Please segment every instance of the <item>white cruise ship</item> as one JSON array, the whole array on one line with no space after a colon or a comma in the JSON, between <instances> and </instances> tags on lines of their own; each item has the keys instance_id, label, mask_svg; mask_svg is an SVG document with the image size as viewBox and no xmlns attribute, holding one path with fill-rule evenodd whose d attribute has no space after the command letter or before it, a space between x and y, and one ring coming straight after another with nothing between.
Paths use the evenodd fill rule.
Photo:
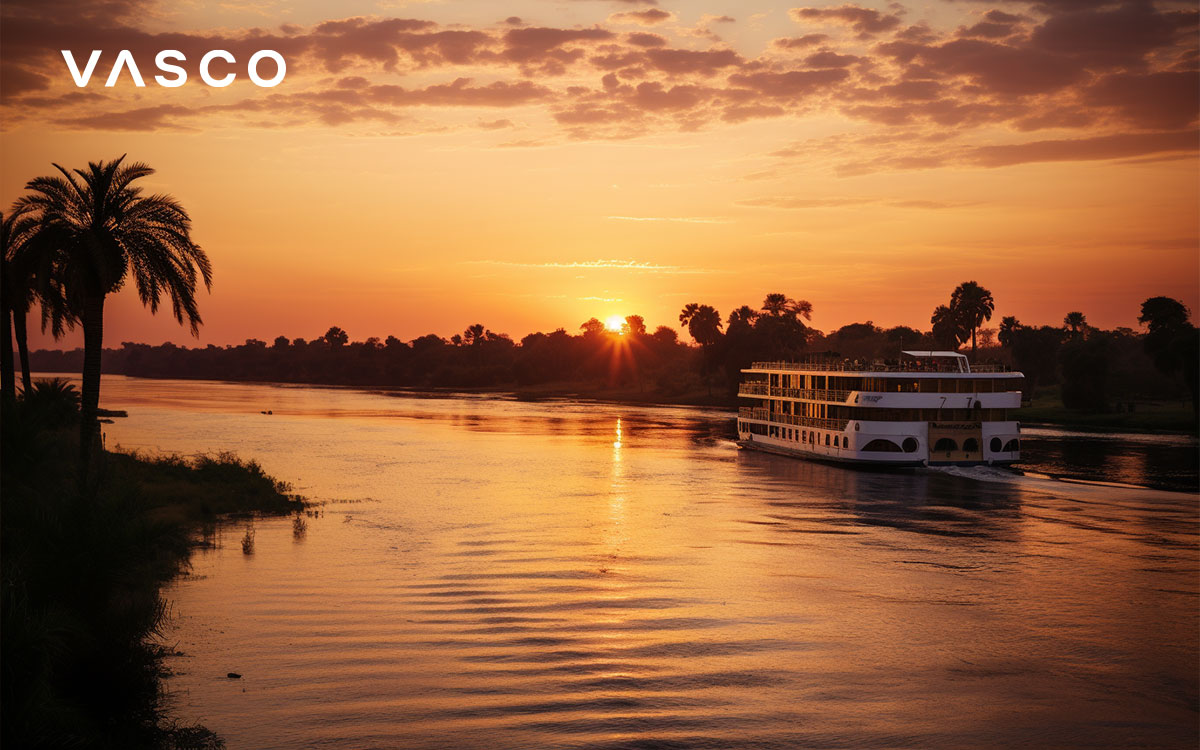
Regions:
<instances>
[{"instance_id":1,"label":"white cruise ship","mask_svg":"<svg viewBox=\"0 0 1200 750\"><path fill-rule=\"evenodd\" d=\"M832 360L803 362L756 362L744 372L738 396L752 400L752 406L740 408L737 426L740 447L800 457L843 462L896 466L1008 464L1020 459L1020 427L1013 414L1020 406L1023 375L998 366L971 366L964 354L942 351L905 351L899 364L871 363Z\"/></svg>"}]
</instances>

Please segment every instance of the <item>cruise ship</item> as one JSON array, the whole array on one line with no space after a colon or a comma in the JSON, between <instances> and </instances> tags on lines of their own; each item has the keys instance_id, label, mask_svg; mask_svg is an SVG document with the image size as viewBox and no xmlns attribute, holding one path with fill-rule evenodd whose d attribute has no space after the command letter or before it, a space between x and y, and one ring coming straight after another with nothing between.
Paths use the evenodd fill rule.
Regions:
<instances>
[{"instance_id":1,"label":"cruise ship","mask_svg":"<svg viewBox=\"0 0 1200 750\"><path fill-rule=\"evenodd\" d=\"M740 447L811 459L886 466L971 465L1004 465L1020 460L1020 428L1014 413L1020 406L1023 375L996 365L971 365L965 355L947 351L904 351L898 363L821 360L802 362L756 362L744 372L738 396L751 400L752 406L739 408L737 427Z\"/></svg>"}]
</instances>

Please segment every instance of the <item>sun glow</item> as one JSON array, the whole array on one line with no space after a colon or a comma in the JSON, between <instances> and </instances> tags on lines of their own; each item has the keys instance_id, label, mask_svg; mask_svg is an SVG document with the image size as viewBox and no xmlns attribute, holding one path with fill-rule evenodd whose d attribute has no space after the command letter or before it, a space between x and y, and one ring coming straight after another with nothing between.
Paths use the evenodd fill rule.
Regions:
<instances>
[{"instance_id":1,"label":"sun glow","mask_svg":"<svg viewBox=\"0 0 1200 750\"><path fill-rule=\"evenodd\" d=\"M625 322L624 318L618 315L612 315L605 319L605 326L609 331L616 332L621 332L623 326Z\"/></svg>"}]
</instances>

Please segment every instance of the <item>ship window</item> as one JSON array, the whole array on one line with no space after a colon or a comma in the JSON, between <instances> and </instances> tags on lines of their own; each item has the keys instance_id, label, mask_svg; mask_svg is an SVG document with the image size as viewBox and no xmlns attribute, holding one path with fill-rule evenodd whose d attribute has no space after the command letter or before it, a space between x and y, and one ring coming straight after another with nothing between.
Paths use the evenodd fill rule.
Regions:
<instances>
[{"instance_id":1,"label":"ship window","mask_svg":"<svg viewBox=\"0 0 1200 750\"><path fill-rule=\"evenodd\" d=\"M997 437L993 437L989 443L989 447L992 453L996 453L1001 452L1002 441Z\"/></svg>"},{"instance_id":2,"label":"ship window","mask_svg":"<svg viewBox=\"0 0 1200 750\"><path fill-rule=\"evenodd\" d=\"M862 450L868 452L901 452L901 447L890 440L878 438L872 440L865 445Z\"/></svg>"},{"instance_id":3,"label":"ship window","mask_svg":"<svg viewBox=\"0 0 1200 750\"><path fill-rule=\"evenodd\" d=\"M843 435L842 442L842 447L844 448L848 448L848 437L844 436Z\"/></svg>"},{"instance_id":4,"label":"ship window","mask_svg":"<svg viewBox=\"0 0 1200 750\"><path fill-rule=\"evenodd\" d=\"M939 439L938 439L934 446L934 450L940 452L949 452L958 450L958 446L955 440L944 437Z\"/></svg>"},{"instance_id":5,"label":"ship window","mask_svg":"<svg viewBox=\"0 0 1200 750\"><path fill-rule=\"evenodd\" d=\"M827 434L824 437L824 442L826 446L830 446L830 436L831 435Z\"/></svg>"},{"instance_id":6,"label":"ship window","mask_svg":"<svg viewBox=\"0 0 1200 750\"><path fill-rule=\"evenodd\" d=\"M979 444L977 440L972 437L965 440L963 444L963 451L970 452L975 452L979 450Z\"/></svg>"},{"instance_id":7,"label":"ship window","mask_svg":"<svg viewBox=\"0 0 1200 750\"><path fill-rule=\"evenodd\" d=\"M801 437L802 441L807 441L807 431L801 431Z\"/></svg>"},{"instance_id":8,"label":"ship window","mask_svg":"<svg viewBox=\"0 0 1200 750\"><path fill-rule=\"evenodd\" d=\"M1014 452L1020 450L1020 444L1019 439L1010 439L1004 446L1003 450L1006 452Z\"/></svg>"},{"instance_id":9,"label":"ship window","mask_svg":"<svg viewBox=\"0 0 1200 750\"><path fill-rule=\"evenodd\" d=\"M913 453L918 449L919 445L918 441L914 438L908 437L903 441L902 446L905 453Z\"/></svg>"}]
</instances>

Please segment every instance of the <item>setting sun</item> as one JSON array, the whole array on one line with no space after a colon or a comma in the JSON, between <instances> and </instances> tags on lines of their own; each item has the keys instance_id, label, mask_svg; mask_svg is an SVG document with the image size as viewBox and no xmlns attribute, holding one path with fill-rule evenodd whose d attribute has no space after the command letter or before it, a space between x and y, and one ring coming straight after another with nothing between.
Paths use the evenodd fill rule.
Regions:
<instances>
[{"instance_id":1,"label":"setting sun","mask_svg":"<svg viewBox=\"0 0 1200 750\"><path fill-rule=\"evenodd\" d=\"M625 322L623 317L616 315L612 315L605 319L605 325L608 330L614 332L620 333Z\"/></svg>"}]
</instances>

